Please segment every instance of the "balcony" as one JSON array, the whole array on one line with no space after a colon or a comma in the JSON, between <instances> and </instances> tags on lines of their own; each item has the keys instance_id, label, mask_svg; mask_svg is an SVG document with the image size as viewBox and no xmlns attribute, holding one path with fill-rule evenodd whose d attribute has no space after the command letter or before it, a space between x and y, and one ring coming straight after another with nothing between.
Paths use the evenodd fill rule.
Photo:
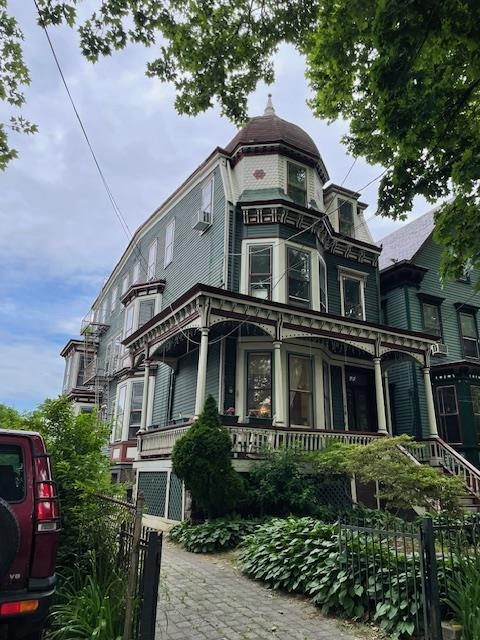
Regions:
<instances>
[{"instance_id":1,"label":"balcony","mask_svg":"<svg viewBox=\"0 0 480 640\"><path fill-rule=\"evenodd\" d=\"M265 446L274 450L293 445L306 451L318 451L323 449L332 441L340 441L350 444L367 444L379 436L375 433L370 433L284 427L258 427L244 424L226 426L230 434L232 442L232 457L237 458L256 458L260 457ZM190 424L184 424L149 431L139 436L138 455L139 459L160 458L165 458L171 455L175 442L179 439L188 431Z\"/></svg>"},{"instance_id":2,"label":"balcony","mask_svg":"<svg viewBox=\"0 0 480 640\"><path fill-rule=\"evenodd\" d=\"M108 329L110 325L109 325L104 322L100 322L100 315L98 311L92 309L83 319L81 323L81 327L80 332L86 339L97 339L103 335Z\"/></svg>"}]
</instances>

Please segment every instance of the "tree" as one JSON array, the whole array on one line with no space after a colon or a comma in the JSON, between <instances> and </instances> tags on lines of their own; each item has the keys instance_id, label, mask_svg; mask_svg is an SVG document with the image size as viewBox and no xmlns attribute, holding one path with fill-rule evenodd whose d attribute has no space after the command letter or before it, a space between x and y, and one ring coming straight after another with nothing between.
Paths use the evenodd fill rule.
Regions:
<instances>
[{"instance_id":1,"label":"tree","mask_svg":"<svg viewBox=\"0 0 480 640\"><path fill-rule=\"evenodd\" d=\"M405 218L417 193L434 202L453 193L453 199L436 212L436 240L444 245L442 275L457 278L467 267L480 267L480 190L480 4L475 0L330 0L306 2L299 0L193 0L189 3L178 0L98 0L97 9L87 20L79 20L76 10L77 0L37 0L43 24L78 25L82 53L91 61L134 43L157 48L157 56L147 65L147 75L173 83L177 91L176 108L181 113L194 115L210 107L216 99L225 115L239 123L246 119L246 99L260 81L273 82L272 57L281 42L291 43L307 60L307 75L314 93L310 105L317 116L333 120L342 117L350 122L350 134L344 139L353 154L387 167L379 187L379 213L394 218ZM13 83L29 81L20 56L18 26L14 23L14 35L7 36L14 46L17 62ZM4 87L10 88L0 74L0 89Z\"/></svg>"},{"instance_id":2,"label":"tree","mask_svg":"<svg viewBox=\"0 0 480 640\"><path fill-rule=\"evenodd\" d=\"M197 420L189 429L185 435L175 443L172 454L172 464L173 472L180 478L184 480L186 488L190 491L195 505L209 518L221 516L231 512L241 496L242 488L240 477L233 469L231 461L231 441L228 431L220 425L216 403L210 394L205 403L204 408Z\"/></svg>"},{"instance_id":3,"label":"tree","mask_svg":"<svg viewBox=\"0 0 480 640\"><path fill-rule=\"evenodd\" d=\"M21 414L16 410L3 404L0 404L0 429L28 429L28 422L27 424L28 417Z\"/></svg>"}]
</instances>

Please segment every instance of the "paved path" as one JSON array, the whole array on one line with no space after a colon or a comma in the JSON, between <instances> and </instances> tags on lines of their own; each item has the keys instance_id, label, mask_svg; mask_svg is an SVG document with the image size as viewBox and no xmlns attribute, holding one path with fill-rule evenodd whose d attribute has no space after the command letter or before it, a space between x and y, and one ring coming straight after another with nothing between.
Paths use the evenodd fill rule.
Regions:
<instances>
[{"instance_id":1,"label":"paved path","mask_svg":"<svg viewBox=\"0 0 480 640\"><path fill-rule=\"evenodd\" d=\"M340 623L323 617L315 607L303 598L269 590L261 584L242 575L233 565L227 556L214 556L191 554L165 541L163 551L160 596L158 606L157 628L155 640L353 640L366 636L353 635L341 628Z\"/></svg>"}]
</instances>

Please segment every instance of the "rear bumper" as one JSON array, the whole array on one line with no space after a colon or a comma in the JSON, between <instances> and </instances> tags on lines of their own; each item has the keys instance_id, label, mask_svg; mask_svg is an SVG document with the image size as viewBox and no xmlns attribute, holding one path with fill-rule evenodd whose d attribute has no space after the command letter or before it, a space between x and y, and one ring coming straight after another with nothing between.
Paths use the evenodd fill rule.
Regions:
<instances>
[{"instance_id":1,"label":"rear bumper","mask_svg":"<svg viewBox=\"0 0 480 640\"><path fill-rule=\"evenodd\" d=\"M38 606L35 611L18 614L14 614L0 615L0 624L5 624L13 621L24 622L30 627L35 628L42 627L47 616L55 591L54 586L47 590L40 590L16 592L0 593L0 605L5 603L18 602L29 600L38 600Z\"/></svg>"}]
</instances>

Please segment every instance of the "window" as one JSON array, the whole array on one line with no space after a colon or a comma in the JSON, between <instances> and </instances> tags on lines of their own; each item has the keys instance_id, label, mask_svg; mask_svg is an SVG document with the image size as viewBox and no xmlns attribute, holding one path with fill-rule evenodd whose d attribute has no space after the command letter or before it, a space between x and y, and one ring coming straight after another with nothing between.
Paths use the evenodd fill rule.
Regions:
<instances>
[{"instance_id":1,"label":"window","mask_svg":"<svg viewBox=\"0 0 480 640\"><path fill-rule=\"evenodd\" d=\"M479 358L478 343L478 336L475 315L469 312L459 312L459 319L462 343L464 356L466 357Z\"/></svg>"},{"instance_id":2,"label":"window","mask_svg":"<svg viewBox=\"0 0 480 640\"><path fill-rule=\"evenodd\" d=\"M319 261L319 278L320 300L320 311L325 312L328 310L327 299L327 271L325 261L320 256Z\"/></svg>"},{"instance_id":3,"label":"window","mask_svg":"<svg viewBox=\"0 0 480 640\"><path fill-rule=\"evenodd\" d=\"M129 273L125 274L122 280L121 293L122 296L127 292L129 284Z\"/></svg>"},{"instance_id":4,"label":"window","mask_svg":"<svg viewBox=\"0 0 480 640\"><path fill-rule=\"evenodd\" d=\"M438 409L441 432L441 436L446 442L453 443L462 443L459 419L458 406L455 386L444 386L442 387L437 387L437 393Z\"/></svg>"},{"instance_id":5,"label":"window","mask_svg":"<svg viewBox=\"0 0 480 640\"><path fill-rule=\"evenodd\" d=\"M174 238L175 223L175 219L172 219L168 224L166 228L165 237L165 246L164 263L164 267L168 266L172 262L173 258Z\"/></svg>"},{"instance_id":6,"label":"window","mask_svg":"<svg viewBox=\"0 0 480 640\"><path fill-rule=\"evenodd\" d=\"M422 302L423 329L427 332L440 336L442 335L441 321L440 310L440 306L436 304L429 302Z\"/></svg>"},{"instance_id":7,"label":"window","mask_svg":"<svg viewBox=\"0 0 480 640\"><path fill-rule=\"evenodd\" d=\"M140 382L133 382L131 386L131 393L129 417L128 432L128 439L136 438L136 434L141 425L141 418L143 399L143 388L144 384L141 380Z\"/></svg>"},{"instance_id":8,"label":"window","mask_svg":"<svg viewBox=\"0 0 480 640\"><path fill-rule=\"evenodd\" d=\"M339 200L339 213L338 211L339 219L339 233L346 236L350 237L354 237L354 220L353 207L352 203L344 200Z\"/></svg>"},{"instance_id":9,"label":"window","mask_svg":"<svg viewBox=\"0 0 480 640\"><path fill-rule=\"evenodd\" d=\"M0 444L0 497L8 502L18 502L23 500L25 491L25 477L22 447L8 444Z\"/></svg>"},{"instance_id":10,"label":"window","mask_svg":"<svg viewBox=\"0 0 480 640\"><path fill-rule=\"evenodd\" d=\"M364 282L363 278L351 276L345 274L341 274L341 293L342 313L345 317L364 320L365 319L364 296Z\"/></svg>"},{"instance_id":11,"label":"window","mask_svg":"<svg viewBox=\"0 0 480 640\"><path fill-rule=\"evenodd\" d=\"M305 206L307 200L306 177L306 168L296 164L288 162L287 165L287 195L296 203Z\"/></svg>"},{"instance_id":12,"label":"window","mask_svg":"<svg viewBox=\"0 0 480 640\"><path fill-rule=\"evenodd\" d=\"M290 417L290 424L306 426L312 426L313 422L313 399L312 376L312 364L311 357L289 354L289 395Z\"/></svg>"},{"instance_id":13,"label":"window","mask_svg":"<svg viewBox=\"0 0 480 640\"><path fill-rule=\"evenodd\" d=\"M271 299L272 287L272 249L271 245L255 245L249 247L249 286L248 293L252 296L263 299Z\"/></svg>"},{"instance_id":14,"label":"window","mask_svg":"<svg viewBox=\"0 0 480 640\"><path fill-rule=\"evenodd\" d=\"M118 286L115 286L112 291L111 302L111 311L113 312L116 308L117 303L118 299Z\"/></svg>"},{"instance_id":15,"label":"window","mask_svg":"<svg viewBox=\"0 0 480 640\"><path fill-rule=\"evenodd\" d=\"M137 260L134 265L133 267L132 278L132 284L137 284L140 280L140 264Z\"/></svg>"},{"instance_id":16,"label":"window","mask_svg":"<svg viewBox=\"0 0 480 640\"><path fill-rule=\"evenodd\" d=\"M272 358L271 353L252 352L247 354L247 410L248 416L255 416L268 418L272 417Z\"/></svg>"},{"instance_id":17,"label":"window","mask_svg":"<svg viewBox=\"0 0 480 640\"><path fill-rule=\"evenodd\" d=\"M149 247L148 257L147 280L151 280L155 278L156 272L157 247L157 242L155 239Z\"/></svg>"},{"instance_id":18,"label":"window","mask_svg":"<svg viewBox=\"0 0 480 640\"><path fill-rule=\"evenodd\" d=\"M201 209L203 216L203 220L207 221L211 223L213 216L213 187L214 185L213 176L202 186L201 195Z\"/></svg>"},{"instance_id":19,"label":"window","mask_svg":"<svg viewBox=\"0 0 480 640\"><path fill-rule=\"evenodd\" d=\"M124 338L128 337L132 333L134 329L134 306L132 303L127 309L125 315L124 334Z\"/></svg>"},{"instance_id":20,"label":"window","mask_svg":"<svg viewBox=\"0 0 480 640\"><path fill-rule=\"evenodd\" d=\"M152 298L145 300L140 300L139 302L138 319L137 328L141 327L147 322L154 316L155 308L155 300Z\"/></svg>"},{"instance_id":21,"label":"window","mask_svg":"<svg viewBox=\"0 0 480 640\"><path fill-rule=\"evenodd\" d=\"M123 424L124 418L125 409L126 391L126 385L122 385L118 390L117 394L116 409L115 425L114 434L114 440L118 441L122 439Z\"/></svg>"},{"instance_id":22,"label":"window","mask_svg":"<svg viewBox=\"0 0 480 640\"><path fill-rule=\"evenodd\" d=\"M309 307L311 302L310 267L310 253L290 247L287 248L288 290L288 303L293 305Z\"/></svg>"}]
</instances>

